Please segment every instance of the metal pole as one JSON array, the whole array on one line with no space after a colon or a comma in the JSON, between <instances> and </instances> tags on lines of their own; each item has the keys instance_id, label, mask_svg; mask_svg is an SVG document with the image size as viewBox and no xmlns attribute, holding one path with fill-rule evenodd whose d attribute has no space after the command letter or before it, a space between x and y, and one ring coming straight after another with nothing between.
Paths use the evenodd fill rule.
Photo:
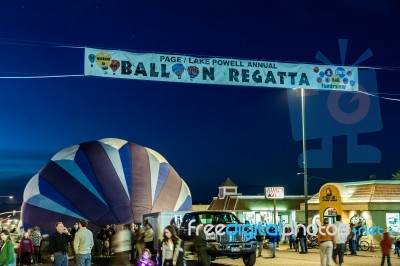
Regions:
<instances>
[{"instance_id":1,"label":"metal pole","mask_svg":"<svg viewBox=\"0 0 400 266\"><path fill-rule=\"evenodd\" d=\"M274 199L273 202L274 213L273 214L273 224L277 225L276 224L276 199Z\"/></svg>"},{"instance_id":2,"label":"metal pole","mask_svg":"<svg viewBox=\"0 0 400 266\"><path fill-rule=\"evenodd\" d=\"M305 226L308 226L308 184L307 163L306 142L306 129L305 108L305 92L304 88L301 88L301 97L302 117L302 129L303 149L303 157L304 177L304 182L305 212Z\"/></svg>"}]
</instances>

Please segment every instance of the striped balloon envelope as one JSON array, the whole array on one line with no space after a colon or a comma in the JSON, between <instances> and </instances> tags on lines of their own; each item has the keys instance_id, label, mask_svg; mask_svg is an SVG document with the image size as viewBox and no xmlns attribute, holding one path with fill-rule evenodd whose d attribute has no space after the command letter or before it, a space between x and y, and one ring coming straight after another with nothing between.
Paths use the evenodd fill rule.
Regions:
<instances>
[{"instance_id":1,"label":"striped balloon envelope","mask_svg":"<svg viewBox=\"0 0 400 266\"><path fill-rule=\"evenodd\" d=\"M55 232L55 222L63 222L65 226L70 227L81 218L89 221L89 228L97 229L107 224L141 223L143 214L162 211L181 211L192 210L192 199L189 188L163 156L153 150L121 139L109 138L96 141L92 141L68 147L60 151L34 176L30 180L26 186L24 192L22 210L22 220L24 227L39 226L43 232Z\"/></svg>"}]
</instances>

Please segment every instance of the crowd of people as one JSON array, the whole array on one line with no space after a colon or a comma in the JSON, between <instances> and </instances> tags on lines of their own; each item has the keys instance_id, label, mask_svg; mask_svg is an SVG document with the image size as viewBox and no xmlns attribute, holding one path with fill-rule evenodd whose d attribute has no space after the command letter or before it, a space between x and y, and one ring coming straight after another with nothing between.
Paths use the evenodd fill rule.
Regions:
<instances>
[{"instance_id":1,"label":"crowd of people","mask_svg":"<svg viewBox=\"0 0 400 266\"><path fill-rule=\"evenodd\" d=\"M76 265L81 266L90 266L92 262L92 255L103 257L113 257L117 265L125 265L152 266L156 265L163 266L184 266L179 261L184 260L183 249L183 241L180 240L173 226L167 226L164 231L163 238L161 243L154 243L154 232L151 224L147 222L142 226L141 224L107 225L100 229L94 237L90 229L87 228L88 222L84 220L80 220L75 223L72 228L68 228L61 222L55 223L54 232L48 236L48 248L44 253L49 255L49 258L54 266L68 266L69 260L73 259ZM47 248L42 247L43 240L39 227L30 228L26 232L22 226L15 234L17 235L13 241L8 230L2 230L1 237L0 266L7 265L21 265L25 266L33 264L42 264L42 251Z\"/></svg>"},{"instance_id":2,"label":"crowd of people","mask_svg":"<svg viewBox=\"0 0 400 266\"><path fill-rule=\"evenodd\" d=\"M183 242L178 236L174 226L165 226L161 243L154 243L154 232L151 224L146 221L143 227L141 224L111 225L106 225L99 230L95 239L92 232L87 228L88 222L83 219L74 224L73 228L66 228L62 222L56 222L55 227L55 232L49 236L48 251L51 260L55 266L68 266L68 261L71 254L77 266L91 266L92 254L101 257L108 257L112 256L117 260L119 265L158 266L184 266ZM322 223L323 227L318 230L317 237L320 255L321 265L330 265L334 262L339 265L343 265L346 246L347 244L351 255L357 255L359 237L356 230L352 230L355 225L351 223L349 229L341 220L341 216L337 214L335 225L336 231L333 231L332 227L328 227L329 219L325 218ZM18 230L16 242L18 243L17 254L9 230L1 230L0 257L0 266L17 264L25 266L42 263L42 257L41 248L43 240L39 227L36 226L25 231L23 227ZM258 256L262 256L265 241L267 237L272 257L276 258L276 250L281 239L282 232L278 233L274 232L275 227L270 227L268 233L255 235L258 243ZM307 241L308 235L300 225L297 232L293 232L286 237L283 242L289 243L289 247L302 254L308 254ZM390 255L392 250L392 240L386 231L380 243L382 255L381 265L384 265L386 259L388 265L391 265ZM400 239L396 239L394 253L400 257Z\"/></svg>"},{"instance_id":3,"label":"crowd of people","mask_svg":"<svg viewBox=\"0 0 400 266\"><path fill-rule=\"evenodd\" d=\"M289 245L289 249L302 254L307 254L309 246L313 246L313 241L316 241L315 245L319 247L320 259L321 266L333 265L333 262L338 265L343 265L345 252L347 246L351 256L356 256L359 249L359 243L363 233L359 226L352 223L349 225L344 224L341 219L341 215L336 215L335 227L329 227L329 218L324 218L319 229L317 225L316 237L309 235L304 225L297 224L297 231L291 231L291 228L280 225L269 227L269 232L264 232L263 234L257 233L256 238L258 245L258 257L262 256L263 247L267 244L270 254L274 259L276 256L276 251L282 235L284 229L286 236L282 242ZM391 265L390 254L392 251L392 240L388 232L385 232L380 243L382 255L381 264L383 266L386 261L389 266ZM400 257L400 238L394 241L394 254ZM279 234L274 233L275 228L280 228Z\"/></svg>"}]
</instances>

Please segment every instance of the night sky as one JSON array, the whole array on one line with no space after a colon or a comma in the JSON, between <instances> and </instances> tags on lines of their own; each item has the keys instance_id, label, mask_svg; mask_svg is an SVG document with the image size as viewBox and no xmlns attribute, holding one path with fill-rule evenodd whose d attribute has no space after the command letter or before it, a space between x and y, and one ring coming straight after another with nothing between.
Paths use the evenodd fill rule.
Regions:
<instances>
[{"instance_id":1,"label":"night sky","mask_svg":"<svg viewBox=\"0 0 400 266\"><path fill-rule=\"evenodd\" d=\"M398 34L400 4L394 1L334 1L327 2L269 1L36 1L16 1L0 1L0 195L15 195L14 201L21 202L24 186L59 150L72 145L108 137L121 138L155 150L163 155L190 187L194 202L210 203L212 196L217 196L219 184L229 177L239 186L239 192L248 195L262 194L264 186L284 186L287 194L303 194L303 180L300 155L302 151L300 99L293 90L255 87L188 84L91 77L83 75L84 47L144 53L148 52L198 56L315 64L356 65L360 67L360 84L371 95L322 91L310 91L306 101L307 148L323 150L308 152L309 194L315 194L323 183L368 180L372 176L378 179L391 179L391 175L400 169L399 113L400 103L397 83L399 79L400 41ZM46 78L42 76L64 76L56 78Z\"/></svg>"}]
</instances>

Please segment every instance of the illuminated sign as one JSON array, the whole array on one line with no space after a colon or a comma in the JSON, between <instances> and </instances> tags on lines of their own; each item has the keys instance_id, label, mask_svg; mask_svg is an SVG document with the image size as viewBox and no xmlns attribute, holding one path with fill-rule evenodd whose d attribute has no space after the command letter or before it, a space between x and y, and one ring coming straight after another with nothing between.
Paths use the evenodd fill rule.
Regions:
<instances>
[{"instance_id":1,"label":"illuminated sign","mask_svg":"<svg viewBox=\"0 0 400 266\"><path fill-rule=\"evenodd\" d=\"M284 187L265 187L265 197L268 199L280 199L284 198Z\"/></svg>"}]
</instances>

